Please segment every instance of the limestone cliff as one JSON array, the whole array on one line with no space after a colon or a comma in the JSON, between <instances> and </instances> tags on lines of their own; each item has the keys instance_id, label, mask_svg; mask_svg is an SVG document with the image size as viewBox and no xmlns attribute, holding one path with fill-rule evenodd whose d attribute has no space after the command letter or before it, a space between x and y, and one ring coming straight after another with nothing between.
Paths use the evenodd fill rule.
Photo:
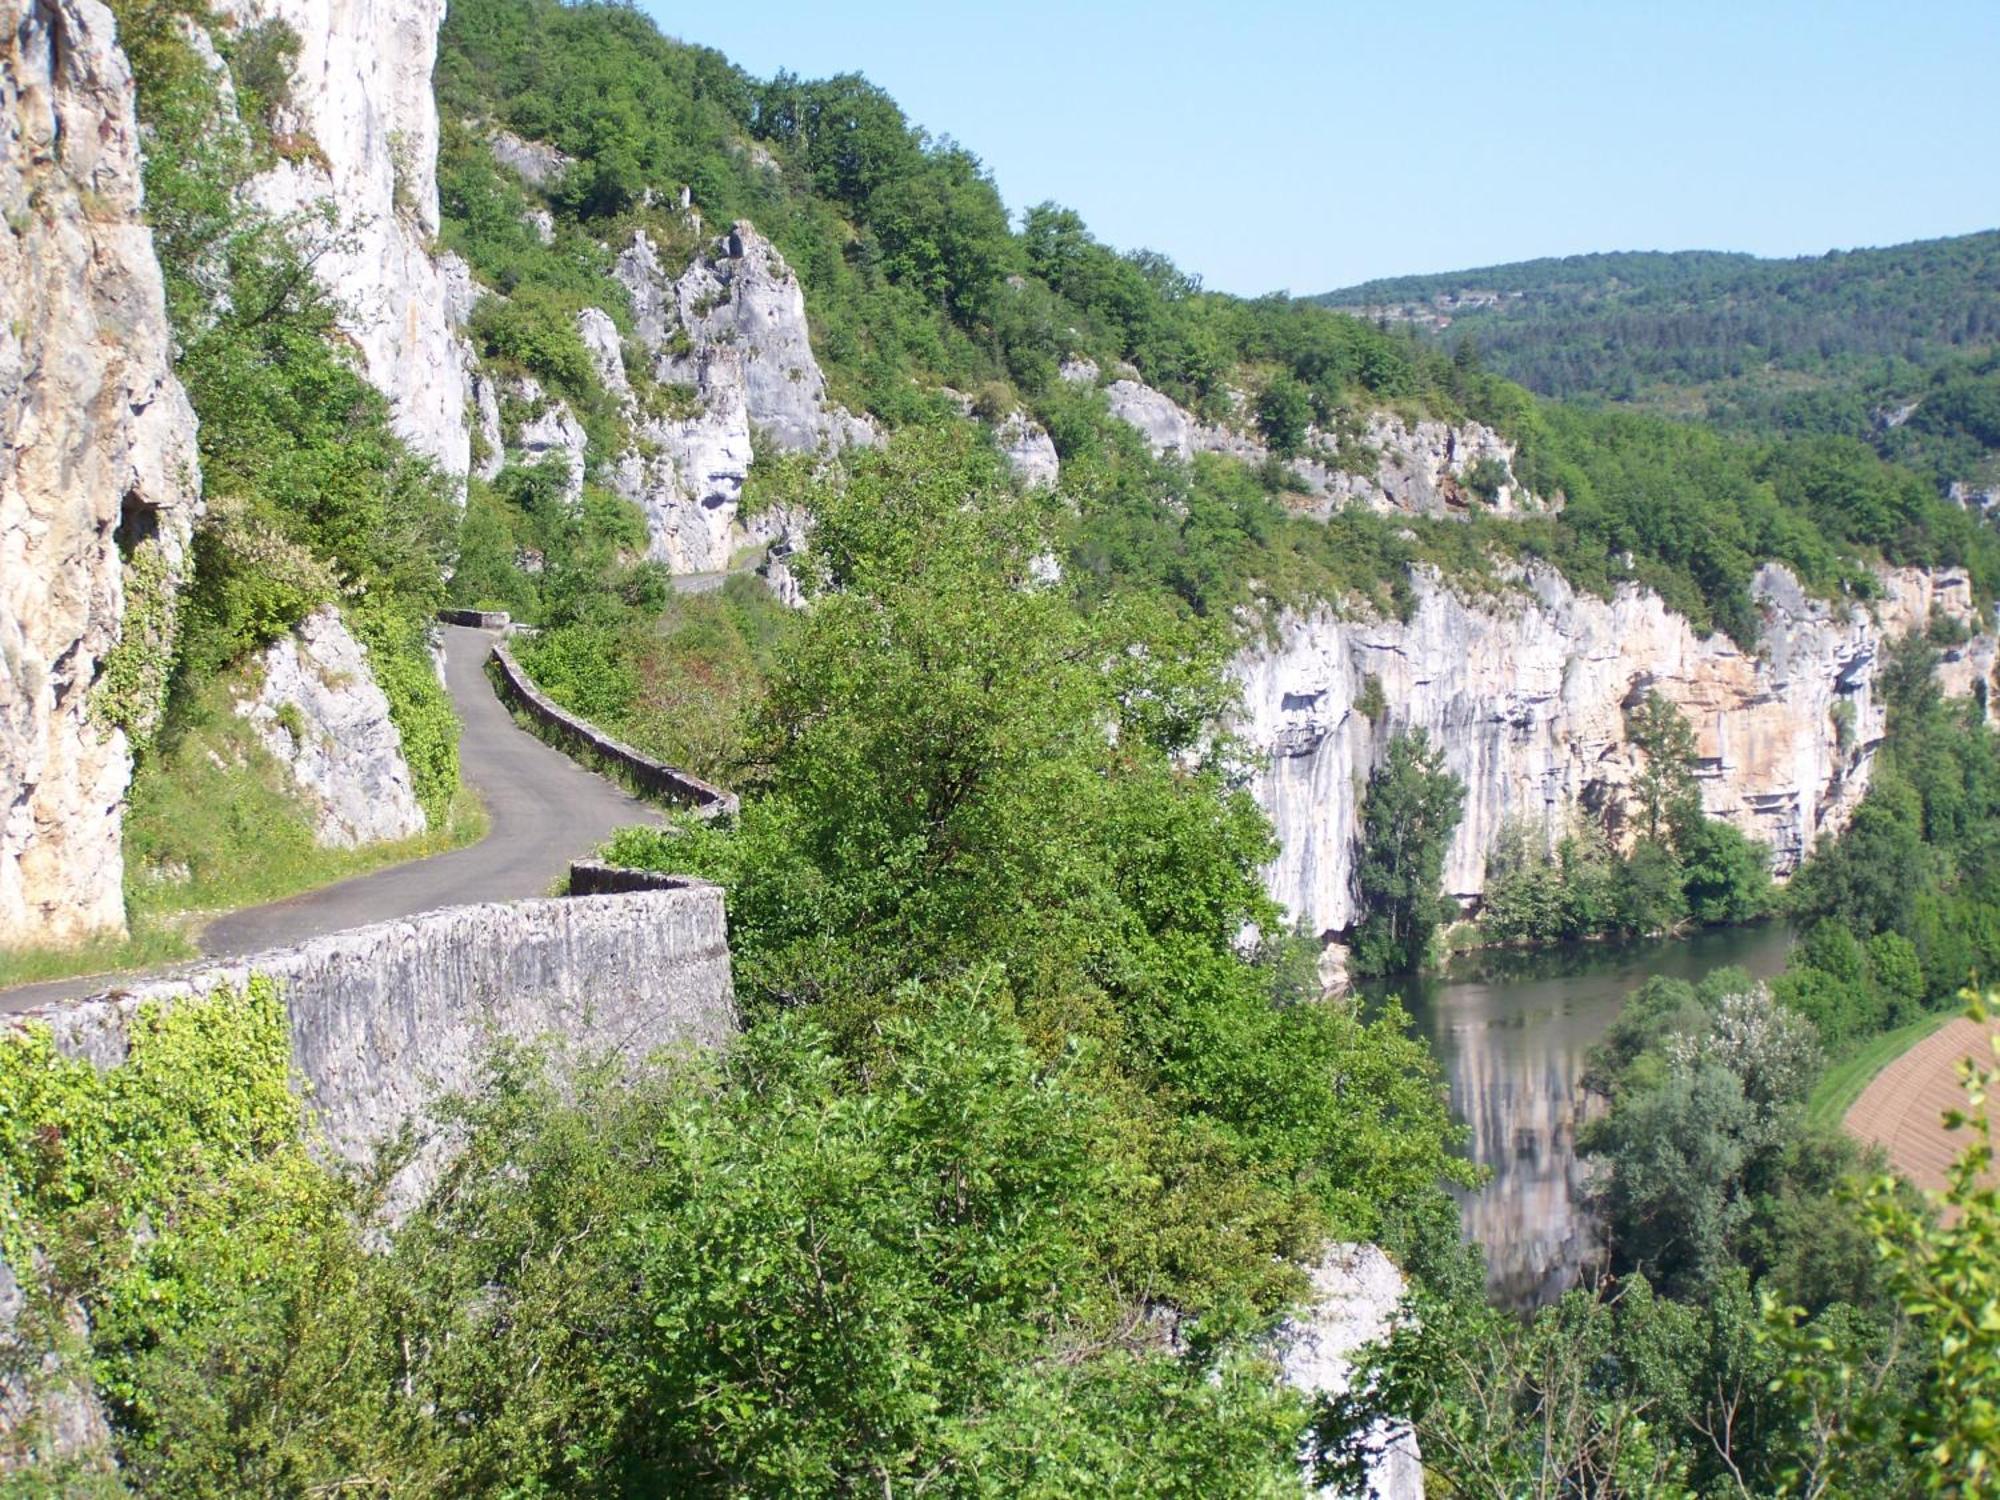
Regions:
<instances>
[{"instance_id":1,"label":"limestone cliff","mask_svg":"<svg viewBox=\"0 0 2000 1500\"><path fill-rule=\"evenodd\" d=\"M131 772L127 732L148 727L163 683L173 597L199 498L194 416L173 374L161 279L140 205L139 139L129 67L114 45L113 16L98 0L0 0L6 23L0 58L0 203L7 227L0 237L0 799L0 945L64 942L123 927L120 803Z\"/></svg>"},{"instance_id":2,"label":"limestone cliff","mask_svg":"<svg viewBox=\"0 0 2000 1500\"><path fill-rule=\"evenodd\" d=\"M314 262L318 276L342 309L342 326L354 341L369 380L389 399L396 432L453 475L468 469L466 349L452 315L463 299L451 284L459 271L428 249L440 226L435 170L439 131L432 79L445 0L224 0L220 15L240 28L281 21L297 33L301 47L275 133L295 143L275 166L257 179L252 192L259 206L279 217L309 220L327 205L334 211L337 233Z\"/></svg>"},{"instance_id":3,"label":"limestone cliff","mask_svg":"<svg viewBox=\"0 0 2000 1500\"><path fill-rule=\"evenodd\" d=\"M1501 516L1556 509L1529 492L1513 478L1514 446L1483 424L1406 418L1376 410L1351 431L1333 433L1314 426L1287 468L1313 500L1304 510L1322 517L1354 504L1382 512L1435 516L1466 512L1475 505ZM1206 422L1123 367L1119 376L1102 387L1110 414L1138 431L1156 455L1190 461L1199 454L1221 455L1256 465L1269 461L1272 452L1247 421L1248 399L1242 392L1231 392L1232 418L1221 422ZM1073 360L1062 367L1062 377L1074 384L1096 385L1100 368L1089 360Z\"/></svg>"},{"instance_id":4,"label":"limestone cliff","mask_svg":"<svg viewBox=\"0 0 2000 1500\"><path fill-rule=\"evenodd\" d=\"M367 653L331 606L321 608L263 652L257 692L237 704L237 712L250 721L264 747L282 765L314 808L314 835L320 846L344 848L414 837L428 826L386 697L371 675Z\"/></svg>"},{"instance_id":5,"label":"limestone cliff","mask_svg":"<svg viewBox=\"0 0 2000 1500\"><path fill-rule=\"evenodd\" d=\"M1628 585L1606 600L1579 594L1552 570L1536 565L1498 597L1469 599L1428 573L1414 577L1416 602L1409 619L1343 619L1327 611L1287 615L1271 640L1241 654L1234 669L1245 690L1241 730L1265 760L1256 774L1256 795L1276 825L1281 849L1267 876L1272 893L1318 934L1338 934L1356 921L1351 861L1366 775L1390 732L1420 726L1444 749L1446 764L1467 785L1463 816L1447 855L1445 889L1470 905L1483 889L1487 853L1512 819L1554 828L1576 810L1620 822L1640 759L1627 739L1626 710L1655 689L1684 710L1698 736L1698 781L1706 809L1771 847L1777 872L1791 871L1820 838L1840 830L1863 795L1884 719L1874 684L1883 643L1938 593L1956 598L1960 584L1892 575L1880 619L1863 607L1838 608L1809 598L1785 569L1767 564L1752 584L1764 619L1761 649L1749 654L1721 635L1700 635L1653 594Z\"/></svg>"},{"instance_id":6,"label":"limestone cliff","mask_svg":"<svg viewBox=\"0 0 2000 1500\"><path fill-rule=\"evenodd\" d=\"M1332 1244L1312 1271L1308 1306L1277 1330L1275 1352L1282 1380L1309 1396L1339 1396L1352 1388L1354 1358L1363 1346L1380 1341L1393 1330L1406 1289L1403 1276L1378 1246L1362 1243ZM1366 1437L1369 1500L1423 1500L1423 1469L1416 1436L1405 1422L1378 1421Z\"/></svg>"},{"instance_id":7,"label":"limestone cliff","mask_svg":"<svg viewBox=\"0 0 2000 1500\"><path fill-rule=\"evenodd\" d=\"M802 287L780 253L746 221L739 221L675 275L661 262L657 248L642 231L618 257L614 273L631 295L636 343L646 362L643 384L660 394L648 403L627 391L626 407L635 442L617 461L610 476L613 487L645 510L652 538L652 555L680 573L718 572L740 547L781 537L789 528L788 518L769 515L750 525L740 520L740 499L753 452L831 452L876 441L874 426L833 404L811 346ZM610 357L598 356L609 386Z\"/></svg>"}]
</instances>

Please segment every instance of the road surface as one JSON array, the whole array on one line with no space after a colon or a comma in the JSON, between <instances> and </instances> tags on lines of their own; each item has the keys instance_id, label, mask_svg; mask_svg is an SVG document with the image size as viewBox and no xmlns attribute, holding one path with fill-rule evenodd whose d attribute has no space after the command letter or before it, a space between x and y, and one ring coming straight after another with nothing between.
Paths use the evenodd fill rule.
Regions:
<instances>
[{"instance_id":1,"label":"road surface","mask_svg":"<svg viewBox=\"0 0 2000 1500\"><path fill-rule=\"evenodd\" d=\"M500 632L446 625L444 633L447 686L461 721L460 773L480 794L489 817L489 833L477 844L366 874L274 903L228 913L210 922L198 940L205 957L227 957L287 946L314 936L442 907L545 896L574 858L586 855L618 827L660 820L660 814L519 727L494 693L483 666ZM100 975L0 990L0 1012L17 1011L101 991L116 981Z\"/></svg>"}]
</instances>

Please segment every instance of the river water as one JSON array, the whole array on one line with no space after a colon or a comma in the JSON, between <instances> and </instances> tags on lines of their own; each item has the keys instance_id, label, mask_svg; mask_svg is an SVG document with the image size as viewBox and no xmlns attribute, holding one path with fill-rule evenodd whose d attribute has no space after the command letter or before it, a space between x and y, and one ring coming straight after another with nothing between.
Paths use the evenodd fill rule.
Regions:
<instances>
[{"instance_id":1,"label":"river water","mask_svg":"<svg viewBox=\"0 0 2000 1500\"><path fill-rule=\"evenodd\" d=\"M1790 939L1784 924L1706 930L1681 939L1618 944L1580 944L1536 953L1488 952L1463 956L1439 975L1375 986L1373 994L1400 993L1449 1080L1454 1113L1470 1130L1469 1153L1493 1172L1485 1187L1460 1195L1465 1234L1485 1246L1490 1293L1503 1305L1526 1309L1551 1301L1575 1282L1600 1249L1584 1200L1584 1175L1576 1153L1576 1132L1584 1117L1585 1097L1580 1083L1589 1051L1600 1040L1630 993L1654 974L1697 980L1717 968L1735 964L1764 979L1781 970Z\"/></svg>"}]
</instances>

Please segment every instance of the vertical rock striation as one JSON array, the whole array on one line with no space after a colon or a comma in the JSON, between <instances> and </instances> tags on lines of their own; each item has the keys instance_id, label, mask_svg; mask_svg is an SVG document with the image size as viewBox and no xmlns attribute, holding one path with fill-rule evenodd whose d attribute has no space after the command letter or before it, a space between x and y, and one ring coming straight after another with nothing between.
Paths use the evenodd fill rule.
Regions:
<instances>
[{"instance_id":1,"label":"vertical rock striation","mask_svg":"<svg viewBox=\"0 0 2000 1500\"><path fill-rule=\"evenodd\" d=\"M457 302L450 271L428 249L440 226L435 172L439 130L432 78L445 0L224 0L221 14L240 28L281 21L298 34L300 48L287 103L273 124L292 149L254 185L256 202L275 216L307 222L329 205L335 214L335 237L314 265L322 283L342 308L341 324L356 344L366 376L388 398L397 434L456 476L468 471L466 348L451 313Z\"/></svg>"},{"instance_id":2,"label":"vertical rock striation","mask_svg":"<svg viewBox=\"0 0 2000 1500\"><path fill-rule=\"evenodd\" d=\"M1467 785L1464 812L1445 861L1445 889L1469 905L1483 890L1486 855L1507 822L1524 819L1553 830L1578 809L1620 825L1641 759L1627 739L1626 711L1655 689L1686 712L1698 741L1697 776L1705 808L1770 847L1777 872L1790 872L1821 838L1841 830L1864 793L1884 718L1874 686L1882 647L1935 592L1956 598L1958 585L1892 576L1880 621L1860 606L1840 608L1809 598L1787 570L1767 564L1752 583L1765 623L1760 651L1749 654L1721 635L1702 636L1655 595L1628 585L1606 600L1578 594L1557 572L1537 564L1519 577L1517 590L1470 600L1427 571L1414 576L1416 602L1409 619L1351 620L1323 611L1285 616L1270 641L1239 655L1234 669L1244 688L1242 732L1268 759L1256 777L1257 797L1276 825L1282 851L1266 875L1273 894L1318 934L1339 934L1357 920L1351 867L1365 777L1391 731L1422 727L1444 750L1446 764ZM1357 705L1379 699L1384 706L1373 721Z\"/></svg>"},{"instance_id":3,"label":"vertical rock striation","mask_svg":"<svg viewBox=\"0 0 2000 1500\"><path fill-rule=\"evenodd\" d=\"M139 143L130 70L115 46L113 16L98 0L0 0L5 25L0 62L0 205L6 224L0 239L0 946L67 942L123 927L120 805L131 771L125 726L143 730L157 706L176 586L200 496L193 413L173 373L161 278L141 212Z\"/></svg>"}]
</instances>

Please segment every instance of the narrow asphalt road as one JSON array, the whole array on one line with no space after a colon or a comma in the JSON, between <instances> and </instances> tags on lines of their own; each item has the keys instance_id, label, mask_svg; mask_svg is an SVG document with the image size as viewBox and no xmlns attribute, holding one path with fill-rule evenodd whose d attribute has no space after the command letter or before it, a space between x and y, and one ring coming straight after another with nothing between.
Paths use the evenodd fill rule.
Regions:
<instances>
[{"instance_id":1,"label":"narrow asphalt road","mask_svg":"<svg viewBox=\"0 0 2000 1500\"><path fill-rule=\"evenodd\" d=\"M447 686L462 723L460 773L481 794L489 819L489 833L475 845L376 871L277 902L224 914L209 924L198 941L205 957L229 957L292 944L310 937L441 907L544 896L574 858L587 854L619 826L660 822L660 814L519 727L495 695L483 666L499 633L452 625L444 629ZM114 981L95 976L0 990L0 1012L17 1011L101 991Z\"/></svg>"}]
</instances>

